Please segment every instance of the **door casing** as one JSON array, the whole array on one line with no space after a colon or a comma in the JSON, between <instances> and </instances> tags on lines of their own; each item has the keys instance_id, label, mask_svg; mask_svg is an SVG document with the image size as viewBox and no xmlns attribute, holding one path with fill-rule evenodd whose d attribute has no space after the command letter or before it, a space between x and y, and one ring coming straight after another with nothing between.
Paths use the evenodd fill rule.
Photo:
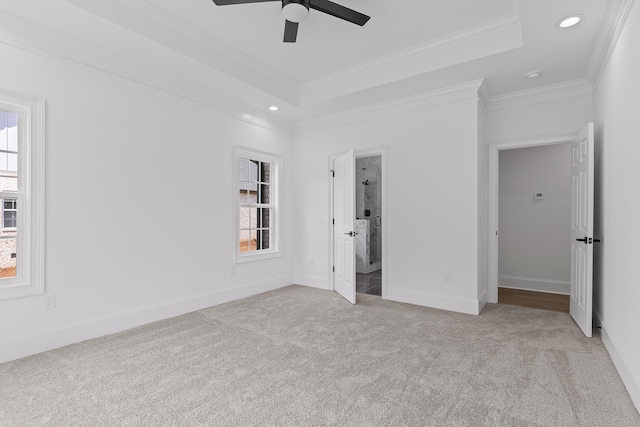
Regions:
<instances>
[{"instance_id":1,"label":"door casing","mask_svg":"<svg viewBox=\"0 0 640 427\"><path fill-rule=\"evenodd\" d=\"M498 303L498 237L497 233L499 221L498 214L499 193L498 189L499 179L499 151L510 149L524 148L569 143L575 138L577 134L563 134L559 135L546 137L493 142L488 144L489 157L488 162L488 185L487 228L488 260L487 302L492 303Z\"/></svg>"},{"instance_id":2,"label":"door casing","mask_svg":"<svg viewBox=\"0 0 640 427\"><path fill-rule=\"evenodd\" d=\"M381 182L382 186L381 191L382 215L381 221L382 233L382 298L387 300L389 282L388 278L389 274L388 264L388 207L387 196L388 198L387 146L381 146L376 148L355 150L355 157L358 158L376 156L381 156L381 174L382 172ZM337 153L330 154L328 162L329 208L328 213L329 223L328 227L329 253L328 259L329 259L328 273L329 281L328 290L335 290L334 285L334 277L333 273L334 257L333 230L332 222L333 212L333 186L331 172L333 161L347 150L344 150Z\"/></svg>"}]
</instances>

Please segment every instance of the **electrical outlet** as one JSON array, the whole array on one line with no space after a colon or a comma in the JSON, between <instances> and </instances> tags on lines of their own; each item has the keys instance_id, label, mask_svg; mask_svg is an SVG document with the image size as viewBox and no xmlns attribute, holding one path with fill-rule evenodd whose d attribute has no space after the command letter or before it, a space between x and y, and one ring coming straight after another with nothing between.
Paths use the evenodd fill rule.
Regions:
<instances>
[{"instance_id":1,"label":"electrical outlet","mask_svg":"<svg viewBox=\"0 0 640 427\"><path fill-rule=\"evenodd\" d=\"M54 293L49 295L44 295L42 299L43 310L50 310L55 308L55 297Z\"/></svg>"},{"instance_id":2,"label":"electrical outlet","mask_svg":"<svg viewBox=\"0 0 640 427\"><path fill-rule=\"evenodd\" d=\"M443 276L443 281L447 283L450 283L451 281L451 272L445 272Z\"/></svg>"},{"instance_id":3,"label":"electrical outlet","mask_svg":"<svg viewBox=\"0 0 640 427\"><path fill-rule=\"evenodd\" d=\"M230 270L229 268L229 272L230 276L235 276L236 272L235 265L231 265Z\"/></svg>"},{"instance_id":4,"label":"electrical outlet","mask_svg":"<svg viewBox=\"0 0 640 427\"><path fill-rule=\"evenodd\" d=\"M310 258L309 261L309 266L311 266L311 267L315 266L315 262L314 258Z\"/></svg>"}]
</instances>

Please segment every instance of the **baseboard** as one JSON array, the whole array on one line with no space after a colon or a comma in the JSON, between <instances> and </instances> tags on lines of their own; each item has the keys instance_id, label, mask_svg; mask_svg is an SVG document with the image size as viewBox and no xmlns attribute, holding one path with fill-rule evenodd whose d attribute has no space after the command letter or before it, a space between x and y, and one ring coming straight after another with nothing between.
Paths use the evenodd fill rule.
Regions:
<instances>
[{"instance_id":1,"label":"baseboard","mask_svg":"<svg viewBox=\"0 0 640 427\"><path fill-rule=\"evenodd\" d=\"M0 363L6 362L90 339L122 331L153 322L180 315L287 286L293 284L293 278L289 276L276 278L237 286L130 310L41 330L0 340Z\"/></svg>"},{"instance_id":2,"label":"baseboard","mask_svg":"<svg viewBox=\"0 0 640 427\"><path fill-rule=\"evenodd\" d=\"M330 290L329 284L329 280L327 277L313 276L297 275L299 276L294 276L294 283L300 285L319 289L326 290Z\"/></svg>"},{"instance_id":3,"label":"baseboard","mask_svg":"<svg viewBox=\"0 0 640 427\"><path fill-rule=\"evenodd\" d=\"M601 327L601 334L602 340L634 404L640 413L640 379L633 370L629 362L629 358L625 356L615 338L608 329L599 312L594 305L594 313Z\"/></svg>"},{"instance_id":4,"label":"baseboard","mask_svg":"<svg viewBox=\"0 0 640 427\"><path fill-rule=\"evenodd\" d=\"M498 278L498 287L531 291L570 295L570 282L566 281L553 280L525 277L501 275Z\"/></svg>"},{"instance_id":5,"label":"baseboard","mask_svg":"<svg viewBox=\"0 0 640 427\"><path fill-rule=\"evenodd\" d=\"M472 299L467 299L438 295L424 293L394 288L389 288L387 292L387 299L389 300L417 305L468 314L478 315L480 312L480 304L478 300Z\"/></svg>"}]
</instances>

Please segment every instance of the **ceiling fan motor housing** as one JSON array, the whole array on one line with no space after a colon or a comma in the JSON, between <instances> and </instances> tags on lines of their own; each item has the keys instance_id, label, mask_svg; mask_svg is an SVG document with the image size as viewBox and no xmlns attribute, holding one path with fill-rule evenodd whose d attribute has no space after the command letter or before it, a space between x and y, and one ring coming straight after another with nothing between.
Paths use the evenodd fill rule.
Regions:
<instances>
[{"instance_id":1,"label":"ceiling fan motor housing","mask_svg":"<svg viewBox=\"0 0 640 427\"><path fill-rule=\"evenodd\" d=\"M283 15L287 21L294 22L298 23L304 20L308 17L309 13L309 0L282 0L282 11Z\"/></svg>"}]
</instances>

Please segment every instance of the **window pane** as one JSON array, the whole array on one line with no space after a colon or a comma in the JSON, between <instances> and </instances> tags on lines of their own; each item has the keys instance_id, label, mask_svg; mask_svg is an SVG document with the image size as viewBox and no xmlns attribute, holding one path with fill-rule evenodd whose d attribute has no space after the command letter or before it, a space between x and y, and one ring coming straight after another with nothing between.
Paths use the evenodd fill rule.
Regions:
<instances>
[{"instance_id":1,"label":"window pane","mask_svg":"<svg viewBox=\"0 0 640 427\"><path fill-rule=\"evenodd\" d=\"M271 202L270 193L270 185L268 184L261 184L260 186L261 194L260 192L261 203L268 204Z\"/></svg>"},{"instance_id":2,"label":"window pane","mask_svg":"<svg viewBox=\"0 0 640 427\"><path fill-rule=\"evenodd\" d=\"M239 179L242 181L248 181L255 180L255 176L252 180L252 175L257 174L257 169L254 163L249 159L243 158L239 158L239 170L240 174ZM256 169L256 172L253 170Z\"/></svg>"},{"instance_id":3,"label":"window pane","mask_svg":"<svg viewBox=\"0 0 640 427\"><path fill-rule=\"evenodd\" d=\"M265 250L270 248L270 230L263 230L261 231L260 232L260 237L261 249Z\"/></svg>"},{"instance_id":4,"label":"window pane","mask_svg":"<svg viewBox=\"0 0 640 427\"><path fill-rule=\"evenodd\" d=\"M250 251L255 251L257 248L257 230L251 230L250 237Z\"/></svg>"},{"instance_id":5,"label":"window pane","mask_svg":"<svg viewBox=\"0 0 640 427\"><path fill-rule=\"evenodd\" d=\"M0 170L8 170L8 153L4 152L0 152Z\"/></svg>"},{"instance_id":6,"label":"window pane","mask_svg":"<svg viewBox=\"0 0 640 427\"><path fill-rule=\"evenodd\" d=\"M254 228L254 229L258 227L258 208L249 208L250 210L250 228Z\"/></svg>"},{"instance_id":7,"label":"window pane","mask_svg":"<svg viewBox=\"0 0 640 427\"><path fill-rule=\"evenodd\" d=\"M7 145L7 149L10 151L18 151L18 147L17 143L18 139L18 127L17 129L18 116L16 113L6 112L6 127L8 140Z\"/></svg>"},{"instance_id":8,"label":"window pane","mask_svg":"<svg viewBox=\"0 0 640 427\"><path fill-rule=\"evenodd\" d=\"M270 181L270 163L261 162L260 166L261 172L261 182L269 183Z\"/></svg>"},{"instance_id":9,"label":"window pane","mask_svg":"<svg viewBox=\"0 0 640 427\"><path fill-rule=\"evenodd\" d=\"M7 170L13 171L17 171L17 165L18 159L17 154L13 153L9 153L8 155L7 166Z\"/></svg>"},{"instance_id":10,"label":"window pane","mask_svg":"<svg viewBox=\"0 0 640 427\"><path fill-rule=\"evenodd\" d=\"M13 174L6 174L0 173L0 191L17 191L17 177Z\"/></svg>"},{"instance_id":11,"label":"window pane","mask_svg":"<svg viewBox=\"0 0 640 427\"><path fill-rule=\"evenodd\" d=\"M250 248L250 231L248 230L243 230L241 231L240 232L239 239L240 246L239 244L240 250L240 252L248 252Z\"/></svg>"},{"instance_id":12,"label":"window pane","mask_svg":"<svg viewBox=\"0 0 640 427\"><path fill-rule=\"evenodd\" d=\"M268 208L263 208L265 209L260 209L259 216L260 222L259 227L262 228L270 228L270 209Z\"/></svg>"},{"instance_id":13,"label":"window pane","mask_svg":"<svg viewBox=\"0 0 640 427\"><path fill-rule=\"evenodd\" d=\"M9 239L0 239L0 278L16 277L16 238L11 238Z\"/></svg>"},{"instance_id":14,"label":"window pane","mask_svg":"<svg viewBox=\"0 0 640 427\"><path fill-rule=\"evenodd\" d=\"M16 211L5 211L3 214L3 227L6 228L16 228L17 224L16 217Z\"/></svg>"},{"instance_id":15,"label":"window pane","mask_svg":"<svg viewBox=\"0 0 640 427\"><path fill-rule=\"evenodd\" d=\"M257 204L258 202L258 196L257 191L249 191L247 195L247 203L250 204Z\"/></svg>"},{"instance_id":16,"label":"window pane","mask_svg":"<svg viewBox=\"0 0 640 427\"><path fill-rule=\"evenodd\" d=\"M8 150L8 136L7 115L10 113L0 110L0 150Z\"/></svg>"},{"instance_id":17,"label":"window pane","mask_svg":"<svg viewBox=\"0 0 640 427\"><path fill-rule=\"evenodd\" d=\"M239 227L241 229L248 229L251 227L250 222L250 218L251 208L240 208Z\"/></svg>"},{"instance_id":18,"label":"window pane","mask_svg":"<svg viewBox=\"0 0 640 427\"><path fill-rule=\"evenodd\" d=\"M13 199L5 199L4 202L4 209L13 209L14 207L14 203Z\"/></svg>"}]
</instances>

